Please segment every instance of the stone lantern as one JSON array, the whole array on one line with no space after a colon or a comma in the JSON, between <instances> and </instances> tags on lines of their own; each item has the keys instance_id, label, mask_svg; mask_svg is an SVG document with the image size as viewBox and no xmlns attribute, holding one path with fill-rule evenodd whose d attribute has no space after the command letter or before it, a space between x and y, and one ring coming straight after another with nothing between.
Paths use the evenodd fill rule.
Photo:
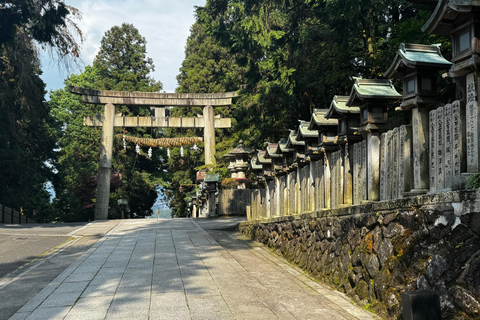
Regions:
<instances>
[{"instance_id":1,"label":"stone lantern","mask_svg":"<svg viewBox=\"0 0 480 320\"><path fill-rule=\"evenodd\" d=\"M278 144L270 143L269 142L266 149L265 158L267 159L271 159L272 161L272 172L276 174L280 174L282 173L283 163L283 155L282 153L278 153Z\"/></svg>"},{"instance_id":2,"label":"stone lantern","mask_svg":"<svg viewBox=\"0 0 480 320\"><path fill-rule=\"evenodd\" d=\"M341 144L348 142L354 142L362 140L361 136L357 135L356 132L358 131L360 120L359 118L360 108L355 106L347 106L346 103L350 96L339 96L335 95L328 110L324 117L327 119L338 119L338 130L335 142Z\"/></svg>"},{"instance_id":3,"label":"stone lantern","mask_svg":"<svg viewBox=\"0 0 480 320\"><path fill-rule=\"evenodd\" d=\"M257 162L258 158L255 156L251 158L250 164L252 172L253 172L256 176L257 181L261 180L260 177L262 176L263 172L263 166L259 163Z\"/></svg>"},{"instance_id":4,"label":"stone lantern","mask_svg":"<svg viewBox=\"0 0 480 320\"><path fill-rule=\"evenodd\" d=\"M470 150L466 155L466 173L462 171L462 175L468 176L470 174L480 172L480 137L478 133L480 118L480 112L478 92L479 85L480 51L480 2L477 0L438 0L437 7L425 25L422 27L422 31L432 34L444 36L451 36L452 40L452 65L448 72L448 76L452 78L461 93L457 98L465 109L465 120L466 150Z\"/></svg>"},{"instance_id":5,"label":"stone lantern","mask_svg":"<svg viewBox=\"0 0 480 320\"><path fill-rule=\"evenodd\" d=\"M438 0L437 7L427 22L422 28L422 31L432 34L452 37L452 60L453 64L448 74L453 78L461 77L466 75L473 71L477 71L480 64L480 57L478 56L480 49L480 43L478 38L480 37L480 3L476 0Z\"/></svg>"},{"instance_id":6,"label":"stone lantern","mask_svg":"<svg viewBox=\"0 0 480 320\"><path fill-rule=\"evenodd\" d=\"M328 120L337 120L337 131L332 128L321 130L324 131L323 138L322 147L325 153L325 166L324 173L328 178L330 175L332 159L331 158L332 153L340 149L343 155L343 204L348 205L353 204L353 159L353 154L351 151L353 144L361 141L362 137L358 132L360 124L360 108L357 106L348 106L347 103L349 96L341 96L335 95L328 110L323 117ZM330 195L326 195L325 203L328 204ZM336 132L336 135L332 142L332 135Z\"/></svg>"},{"instance_id":7,"label":"stone lantern","mask_svg":"<svg viewBox=\"0 0 480 320\"><path fill-rule=\"evenodd\" d=\"M197 204L198 206L197 200L197 196L196 191L194 191L191 196L192 210L192 216L193 218L197 218Z\"/></svg>"},{"instance_id":8,"label":"stone lantern","mask_svg":"<svg viewBox=\"0 0 480 320\"><path fill-rule=\"evenodd\" d=\"M304 141L305 143L304 153L307 161L318 160L319 157L318 152L319 146L318 135L319 135L318 131L314 129L310 129L310 122L306 121L300 121L297 133L297 138L296 136L297 141Z\"/></svg>"},{"instance_id":9,"label":"stone lantern","mask_svg":"<svg viewBox=\"0 0 480 320\"><path fill-rule=\"evenodd\" d=\"M440 46L433 45L406 44L402 43L391 65L384 75L385 78L398 78L403 80L403 101L398 109L403 110L410 110L415 107L422 106L431 106L437 103L436 97L437 89L437 78L439 70L444 70L449 68L452 64L443 57L440 51Z\"/></svg>"},{"instance_id":10,"label":"stone lantern","mask_svg":"<svg viewBox=\"0 0 480 320\"><path fill-rule=\"evenodd\" d=\"M437 106L436 94L437 90L437 80L438 72L449 68L452 64L442 56L439 46L433 45L401 44L397 53L389 69L385 72L384 77L389 78L398 78L403 80L403 101L398 109L403 110L412 110L412 134L416 138L412 140L413 146L413 187L409 194L413 195L425 193L429 190L429 161L428 152L429 130L429 111L433 108Z\"/></svg>"},{"instance_id":11,"label":"stone lantern","mask_svg":"<svg viewBox=\"0 0 480 320\"><path fill-rule=\"evenodd\" d=\"M297 138L297 131L293 130L290 130L290 133L287 141L286 148L293 149L294 149L293 156L293 163L290 168L292 170L296 169L299 165L302 165L305 161L305 141L298 141Z\"/></svg>"},{"instance_id":12,"label":"stone lantern","mask_svg":"<svg viewBox=\"0 0 480 320\"><path fill-rule=\"evenodd\" d=\"M352 90L346 105L350 107L356 107L360 108L360 131L366 138L370 132L379 133L385 132L386 130L388 103L399 100L402 96L397 92L390 79L364 79L356 78Z\"/></svg>"},{"instance_id":13,"label":"stone lantern","mask_svg":"<svg viewBox=\"0 0 480 320\"><path fill-rule=\"evenodd\" d=\"M389 103L399 100L403 96L398 93L389 79L362 79L356 78L352 90L346 105L350 107L359 107L361 116L360 119L360 126L359 130L366 141L366 156L367 198L364 200L373 201L378 201L380 197L380 135L387 130L386 124L387 120L387 112Z\"/></svg>"},{"instance_id":14,"label":"stone lantern","mask_svg":"<svg viewBox=\"0 0 480 320\"><path fill-rule=\"evenodd\" d=\"M312 115L309 125L308 129L318 131L318 141L319 153L328 150L335 150L339 147L335 143L335 139L338 133L338 119L330 119L324 118L328 111L328 109L314 109Z\"/></svg>"},{"instance_id":15,"label":"stone lantern","mask_svg":"<svg viewBox=\"0 0 480 320\"><path fill-rule=\"evenodd\" d=\"M287 148L287 144L288 142L287 138L282 138L278 143L277 153L282 155L282 163L283 171L287 172L289 167L293 164L293 156L295 149L293 148Z\"/></svg>"},{"instance_id":16,"label":"stone lantern","mask_svg":"<svg viewBox=\"0 0 480 320\"><path fill-rule=\"evenodd\" d=\"M266 158L266 151L264 150L258 150L258 152L256 158L256 163L262 166L262 170L261 175L259 180L264 183L266 179L271 179L272 175L272 160Z\"/></svg>"},{"instance_id":17,"label":"stone lantern","mask_svg":"<svg viewBox=\"0 0 480 320\"><path fill-rule=\"evenodd\" d=\"M219 181L219 175L217 174L207 174L206 173L204 182L206 185L206 189L208 202L208 209L207 207L206 217L208 218L216 216L216 198L217 184Z\"/></svg>"},{"instance_id":18,"label":"stone lantern","mask_svg":"<svg viewBox=\"0 0 480 320\"><path fill-rule=\"evenodd\" d=\"M245 179L246 177L245 172L248 168L248 159L250 155L253 151L245 147L241 139L238 146L228 152L224 157L229 158L230 163L228 168L231 172L231 178L238 178Z\"/></svg>"}]
</instances>

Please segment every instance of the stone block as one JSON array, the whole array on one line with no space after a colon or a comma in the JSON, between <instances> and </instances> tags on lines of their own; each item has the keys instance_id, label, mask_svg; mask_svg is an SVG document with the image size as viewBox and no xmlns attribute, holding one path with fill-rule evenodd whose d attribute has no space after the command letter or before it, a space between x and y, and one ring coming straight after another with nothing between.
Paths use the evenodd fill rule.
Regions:
<instances>
[{"instance_id":1,"label":"stone block","mask_svg":"<svg viewBox=\"0 0 480 320\"><path fill-rule=\"evenodd\" d=\"M441 320L440 298L437 292L426 290L417 290L415 291L408 291L402 293L402 314L404 320Z\"/></svg>"},{"instance_id":2,"label":"stone block","mask_svg":"<svg viewBox=\"0 0 480 320\"><path fill-rule=\"evenodd\" d=\"M385 238L380 246L378 250L378 256L380 263L381 267L383 267L385 262L392 254L393 250L393 246L390 240L391 239Z\"/></svg>"},{"instance_id":3,"label":"stone block","mask_svg":"<svg viewBox=\"0 0 480 320\"><path fill-rule=\"evenodd\" d=\"M478 317L480 314L480 303L465 289L461 287L454 285L448 289L448 293L452 300L455 306L464 312L468 315L472 317Z\"/></svg>"},{"instance_id":4,"label":"stone block","mask_svg":"<svg viewBox=\"0 0 480 320\"><path fill-rule=\"evenodd\" d=\"M369 288L367 283L363 280L361 280L355 287L355 293L358 295L360 299L364 299L368 297L368 290Z\"/></svg>"},{"instance_id":5,"label":"stone block","mask_svg":"<svg viewBox=\"0 0 480 320\"><path fill-rule=\"evenodd\" d=\"M368 259L367 263L366 268L371 278L375 278L376 275L379 270L380 265L379 262L377 255L373 254L371 254Z\"/></svg>"},{"instance_id":6,"label":"stone block","mask_svg":"<svg viewBox=\"0 0 480 320\"><path fill-rule=\"evenodd\" d=\"M428 279L432 284L439 280L441 276L444 272L448 270L448 264L447 260L443 257L439 255L433 255L432 258L427 261L425 267L426 265L426 275Z\"/></svg>"}]
</instances>

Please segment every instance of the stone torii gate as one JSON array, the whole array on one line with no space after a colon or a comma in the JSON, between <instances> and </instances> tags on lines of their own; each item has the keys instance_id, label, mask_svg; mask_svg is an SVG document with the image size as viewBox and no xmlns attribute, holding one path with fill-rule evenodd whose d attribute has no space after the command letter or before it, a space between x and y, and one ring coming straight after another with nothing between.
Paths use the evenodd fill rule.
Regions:
<instances>
[{"instance_id":1,"label":"stone torii gate","mask_svg":"<svg viewBox=\"0 0 480 320\"><path fill-rule=\"evenodd\" d=\"M237 97L237 92L217 93L166 93L132 92L97 90L86 89L78 87L70 86L69 92L83 96L83 101L87 103L104 105L104 115L97 114L97 116L84 118L84 125L88 126L103 127L101 145L95 211L95 220L106 220L108 216L111 170L112 162L114 127L141 127L164 128L172 127L179 128L204 128L205 165L215 165L215 128L231 128L231 119L214 116L213 106L226 106L232 104L232 99ZM151 106L155 111L155 117L126 117L115 113L115 105ZM203 117L165 117L165 106L203 106Z\"/></svg>"}]
</instances>

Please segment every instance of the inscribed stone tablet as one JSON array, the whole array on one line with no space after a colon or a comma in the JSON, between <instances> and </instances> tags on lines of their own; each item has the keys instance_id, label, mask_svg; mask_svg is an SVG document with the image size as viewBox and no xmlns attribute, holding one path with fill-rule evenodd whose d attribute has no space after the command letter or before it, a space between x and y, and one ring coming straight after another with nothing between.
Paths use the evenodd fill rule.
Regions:
<instances>
[{"instance_id":1,"label":"inscribed stone tablet","mask_svg":"<svg viewBox=\"0 0 480 320\"><path fill-rule=\"evenodd\" d=\"M391 130L387 132L386 141L387 139L387 151L388 155L387 162L387 187L386 200L391 200L392 191L393 169L393 138L392 140L393 135L393 131Z\"/></svg>"},{"instance_id":2,"label":"inscribed stone tablet","mask_svg":"<svg viewBox=\"0 0 480 320\"><path fill-rule=\"evenodd\" d=\"M429 147L430 175L430 191L437 191L437 181L436 177L437 171L436 167L437 161L436 162L437 156L436 148L437 138L437 110L432 110L429 114L429 137L430 143Z\"/></svg>"},{"instance_id":3,"label":"inscribed stone tablet","mask_svg":"<svg viewBox=\"0 0 480 320\"><path fill-rule=\"evenodd\" d=\"M386 166L387 164L387 134L382 132L381 137L381 148L380 155L381 159L380 168L380 200L382 201L386 200L387 184L388 171Z\"/></svg>"},{"instance_id":4,"label":"inscribed stone tablet","mask_svg":"<svg viewBox=\"0 0 480 320\"><path fill-rule=\"evenodd\" d=\"M393 129L392 142L392 168L392 188L391 199L393 200L397 198L398 196L398 177L399 149L399 132L398 127Z\"/></svg>"},{"instance_id":5,"label":"inscribed stone tablet","mask_svg":"<svg viewBox=\"0 0 480 320\"><path fill-rule=\"evenodd\" d=\"M318 162L319 182L319 187L320 209L326 208L325 207L325 191L324 172L324 165L323 160L319 160Z\"/></svg>"},{"instance_id":6,"label":"inscribed stone tablet","mask_svg":"<svg viewBox=\"0 0 480 320\"><path fill-rule=\"evenodd\" d=\"M399 144L398 167L398 189L397 198L403 198L403 194L405 190L405 167L406 157L405 153L406 135L406 129L404 125L399 128Z\"/></svg>"},{"instance_id":7,"label":"inscribed stone tablet","mask_svg":"<svg viewBox=\"0 0 480 320\"><path fill-rule=\"evenodd\" d=\"M445 178L445 168L444 149L445 143L444 126L445 120L444 113L444 109L445 108L441 107L437 109L437 133L436 140L437 138L436 146L437 160L436 158L437 164L437 190L441 190L445 188L444 182Z\"/></svg>"},{"instance_id":8,"label":"inscribed stone tablet","mask_svg":"<svg viewBox=\"0 0 480 320\"><path fill-rule=\"evenodd\" d=\"M460 189L462 180L461 178L462 168L462 164L464 157L463 153L464 149L464 139L462 130L463 126L463 119L461 113L461 104L459 100L452 102L452 189L456 190Z\"/></svg>"},{"instance_id":9,"label":"inscribed stone tablet","mask_svg":"<svg viewBox=\"0 0 480 320\"><path fill-rule=\"evenodd\" d=\"M466 135L467 169L468 173L475 173L480 171L479 164L478 123L479 114L478 107L478 103L476 99L477 94L476 89L474 75L473 73L466 75L467 100L466 107Z\"/></svg>"},{"instance_id":10,"label":"inscribed stone tablet","mask_svg":"<svg viewBox=\"0 0 480 320\"><path fill-rule=\"evenodd\" d=\"M447 104L444 108L444 172L445 174L444 187L448 189L452 189L453 167L453 157L452 159L453 151L452 153L453 145L453 135L452 124L453 120L452 115L452 104Z\"/></svg>"},{"instance_id":11,"label":"inscribed stone tablet","mask_svg":"<svg viewBox=\"0 0 480 320\"><path fill-rule=\"evenodd\" d=\"M367 152L366 147L366 140L361 141L361 153L362 159L361 170L362 178L361 176L362 181L361 196L361 200L366 200L367 198L367 181L366 176L367 160L366 156Z\"/></svg>"}]
</instances>

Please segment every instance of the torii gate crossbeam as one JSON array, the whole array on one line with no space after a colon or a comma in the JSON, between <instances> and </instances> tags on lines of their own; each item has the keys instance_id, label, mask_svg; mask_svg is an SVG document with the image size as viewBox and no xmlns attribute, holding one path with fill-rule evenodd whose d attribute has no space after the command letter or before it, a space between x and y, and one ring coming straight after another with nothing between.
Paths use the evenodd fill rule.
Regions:
<instances>
[{"instance_id":1,"label":"torii gate crossbeam","mask_svg":"<svg viewBox=\"0 0 480 320\"><path fill-rule=\"evenodd\" d=\"M224 106L232 104L232 99L237 96L237 92L199 94L193 93L166 93L132 92L93 90L70 86L70 92L81 95L85 103L104 104L104 116L84 117L84 125L91 126L103 126L102 135L95 210L95 220L106 220L108 216L110 181L112 162L114 127L153 127L204 128L205 165L215 165L215 128L231 128L231 118L220 118L214 116L213 106ZM115 104L122 105L144 105L157 107L155 117L124 117L120 115L115 115ZM203 117L191 118L165 117L165 106L204 106Z\"/></svg>"}]
</instances>

